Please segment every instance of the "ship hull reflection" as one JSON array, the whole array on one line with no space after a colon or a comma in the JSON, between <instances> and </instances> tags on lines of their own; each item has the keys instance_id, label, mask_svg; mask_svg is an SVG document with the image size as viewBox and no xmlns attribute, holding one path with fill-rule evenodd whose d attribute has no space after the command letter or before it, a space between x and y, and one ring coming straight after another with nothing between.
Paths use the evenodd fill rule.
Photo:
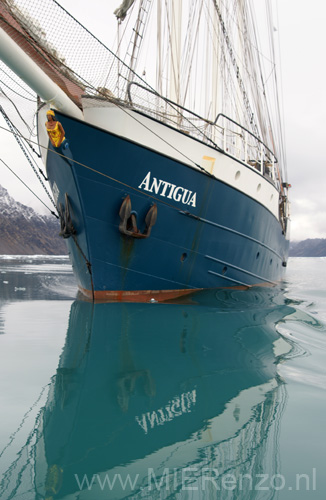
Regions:
<instances>
[{"instance_id":1,"label":"ship hull reflection","mask_svg":"<svg viewBox=\"0 0 326 500\"><path fill-rule=\"evenodd\" d=\"M38 492L46 498L82 498L124 498L131 494L133 498L164 498L177 492L184 498L189 488L183 489L185 479L197 491L205 483L205 494L199 498L215 498L217 482L227 471L255 474L267 456L272 457L274 474L277 469L277 428L283 405L282 385L277 373L277 363L281 354L289 350L289 345L282 341L277 331L277 324L293 311L274 290L259 289L199 295L197 304L96 304L78 301L72 305L66 342L43 415L36 461L36 480ZM203 474L215 474L203 483Z\"/></svg>"}]
</instances>

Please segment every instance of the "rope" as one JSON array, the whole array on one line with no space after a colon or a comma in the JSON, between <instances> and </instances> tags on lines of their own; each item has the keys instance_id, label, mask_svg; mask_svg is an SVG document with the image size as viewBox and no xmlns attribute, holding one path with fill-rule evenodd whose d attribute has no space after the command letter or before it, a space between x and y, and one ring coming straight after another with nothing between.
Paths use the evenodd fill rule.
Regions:
<instances>
[{"instance_id":1,"label":"rope","mask_svg":"<svg viewBox=\"0 0 326 500\"><path fill-rule=\"evenodd\" d=\"M219 150L218 146L198 127L185 116L180 111L173 103L163 96L158 96L168 105L172 108L174 112L191 125L194 129L198 131L201 136L211 143ZM163 140L161 136L153 132L153 130L145 125L128 112L124 106L120 106L116 101L114 104L154 135L170 146L192 163L198 168L206 172L201 166L196 163L165 140ZM66 70L75 75L76 79L84 84L87 88L104 97L106 97L104 93L90 83L78 73L68 66L62 61L60 61L60 65L66 69ZM123 61L119 61L128 69L130 73L138 78L153 92L157 95L156 90L135 73L133 69L126 65ZM44 57L37 44L30 38L25 35L22 35L26 40L40 56ZM53 55L51 57L44 60L56 71L58 71L58 66L57 61L52 61ZM108 51L114 55L104 44L91 34L96 41L102 45ZM78 24L80 24L75 18L68 13L69 16ZM53 0L60 8L66 12L55 0ZM2 18L2 20L11 26L6 19ZM80 25L85 31L89 33L87 29ZM73 83L75 81L70 78ZM6 94L4 95L10 100Z\"/></svg>"},{"instance_id":2,"label":"rope","mask_svg":"<svg viewBox=\"0 0 326 500\"><path fill-rule=\"evenodd\" d=\"M144 195L143 191L119 180L115 178L97 170L76 160L69 158L69 160L78 165L83 167L97 174L107 178L115 182ZM145 193L148 197L178 211L181 211L177 207L163 200L152 195ZM38 146L42 148L47 151L62 157L62 158L67 159L64 155L45 146L40 145ZM1 129L9 133L13 133L4 127L0 126L0 130ZM207 172L201 167L199 168L209 176L216 178ZM22 136L25 140L35 144L38 144L33 141Z\"/></svg>"},{"instance_id":3,"label":"rope","mask_svg":"<svg viewBox=\"0 0 326 500\"><path fill-rule=\"evenodd\" d=\"M141 190L119 180L113 177L108 175L80 162L71 158L69 158L69 160L74 162L75 164L87 169L95 173L111 180L141 194L145 193ZM152 199L178 211L180 211L181 210L177 208L171 204L163 200L152 195L146 193L146 197L147 196ZM50 152L62 157L62 158L66 159L66 157L60 153L57 152L53 150L43 146L41 146L49 152Z\"/></svg>"},{"instance_id":4,"label":"rope","mask_svg":"<svg viewBox=\"0 0 326 500\"><path fill-rule=\"evenodd\" d=\"M151 133L158 138L163 142L173 149L187 160L192 163L195 167L199 169L209 176L215 178L215 176L207 171L193 160L185 154L182 152L176 147L163 138L158 134L154 132L151 128L147 126L133 115L130 114L124 107L117 104L116 105L117 107L122 110L138 123Z\"/></svg>"},{"instance_id":5,"label":"rope","mask_svg":"<svg viewBox=\"0 0 326 500\"><path fill-rule=\"evenodd\" d=\"M11 171L26 188L43 204L51 213L53 215L58 219L59 219L58 215L49 208L39 197L36 193L31 190L31 188L17 175L0 157L0 161ZM3 128L2 126L1 128Z\"/></svg>"},{"instance_id":6,"label":"rope","mask_svg":"<svg viewBox=\"0 0 326 500\"><path fill-rule=\"evenodd\" d=\"M25 10L12 12L18 23L29 12L30 27L28 32L17 32L18 41L23 37L44 60L46 65L55 69L52 77L60 86L60 77L55 77L56 71L74 84L96 96L100 95L105 96L100 89L105 85L123 101L126 94L126 85L132 71L132 81L143 83L150 90L154 90L142 77L138 75L113 52L108 48L63 8L58 1L44 2L44 8L38 9L36 0L21 0ZM189 11L188 26L185 45L189 53L182 56L182 75L186 88L186 96L192 89L188 85L194 59L189 54L196 49L190 44L190 32L197 36L196 21L200 16L193 15L197 8L206 12L210 32L213 20L220 21L213 25L213 33L209 33L209 37L214 34L220 39L221 55L214 54L224 59L226 64L225 73L221 71L221 86L224 99L229 94L239 102L232 104L232 110L241 122L244 118L248 124L253 114L245 110L249 101L251 111L255 114L256 127L260 126L260 134L267 139L270 135L270 129L264 121L263 114L267 106L266 95L260 106L257 94L259 69L252 75L247 74L249 69L259 58L257 39L252 21L251 7L242 2L233 1L228 3L224 0L209 2L191 0L192 6ZM179 126L180 116L185 125L190 124L194 135L211 142L210 130L203 129L176 108L160 96L163 108L175 109L171 116L175 116L174 121ZM148 109L150 113L157 109L156 104L144 92L135 94L135 108L141 111L141 101L148 102ZM238 30L240 42L243 46L244 64L237 64L237 39L233 41L234 31L231 21ZM76 43L82 38L88 49L78 56L75 50ZM189 107L194 108L201 99L201 94L197 92L193 96L194 103ZM41 36L40 25L48 35L48 42ZM104 67L105 79L98 69ZM214 16L212 16L213 11L208 11L208 4L214 9ZM210 51L213 45L207 40L207 45ZM69 31L70 35L69 40L63 34ZM236 103L242 108L236 113ZM66 54L66 59L61 58L59 54ZM197 76L193 75L195 84ZM66 64L68 60L71 68ZM227 72L229 79L225 79ZM208 78L204 83L208 85ZM5 8L11 11L10 6ZM123 112L128 112L122 107ZM231 114L223 109L226 114ZM239 74L239 66L242 74Z\"/></svg>"},{"instance_id":7,"label":"rope","mask_svg":"<svg viewBox=\"0 0 326 500\"><path fill-rule=\"evenodd\" d=\"M0 87L1 94L2 93L5 97L5 98L9 100L12 105L17 113L19 117L26 127L30 134L32 134L32 130L28 124L24 119L14 102L10 99L8 95L4 92L2 87ZM1 105L1 109L3 110L2 113L5 113ZM1 83L3 83L2 81Z\"/></svg>"},{"instance_id":8,"label":"rope","mask_svg":"<svg viewBox=\"0 0 326 500\"><path fill-rule=\"evenodd\" d=\"M54 207L56 208L55 202L54 201L48 190L37 172L35 167L22 142L20 138L21 137L24 139L22 135L12 123L2 107L1 105L0 107L0 111L2 114L7 124L11 130L16 140L28 162L38 179L44 190ZM39 167L39 170L45 180L48 180L45 176L42 170Z\"/></svg>"},{"instance_id":9,"label":"rope","mask_svg":"<svg viewBox=\"0 0 326 500\"><path fill-rule=\"evenodd\" d=\"M177 148L167 141L163 139L160 135L156 133L149 127L139 120L132 114L129 113L127 109L123 106L115 102L114 104L121 110L147 130L163 142L169 146L199 169L203 171L208 175L214 177L213 175L208 172L203 168L182 152ZM218 149L217 145L202 131L196 126L177 109L170 101L162 96L160 96L175 112L194 127L203 137L214 145ZM62 65L69 69L73 73L86 84L88 88L105 97L105 95L88 82L75 72L62 63ZM26 37L25 37L27 41L29 41L35 50L40 53L36 45L30 42L30 40ZM58 67L51 61L47 61L55 70ZM24 121L15 105L12 103L15 107L17 112L22 119ZM147 83L146 85L156 94L155 90L151 88ZM10 98L3 92L6 97L12 102ZM47 193L50 198L51 199L50 195ZM0 105L0 110L2 108ZM43 182L40 180L41 184ZM44 187L45 191L47 189Z\"/></svg>"},{"instance_id":10,"label":"rope","mask_svg":"<svg viewBox=\"0 0 326 500\"><path fill-rule=\"evenodd\" d=\"M9 89L9 90L17 95L23 99L25 99L29 101L34 103L35 101L36 100L28 97L27 97L16 91L8 85L3 81L1 81L3 85ZM6 94L4 93L2 88L0 87L1 92L12 102Z\"/></svg>"},{"instance_id":11,"label":"rope","mask_svg":"<svg viewBox=\"0 0 326 500\"><path fill-rule=\"evenodd\" d=\"M234 68L239 85L247 112L248 112L248 116L253 126L256 135L260 138L259 130L254 119L254 114L252 110L243 80L240 74L240 69L238 65L229 35L224 21L219 7L216 1L217 0L213 0L214 5L221 25L222 33L223 33L230 57L230 60Z\"/></svg>"},{"instance_id":12,"label":"rope","mask_svg":"<svg viewBox=\"0 0 326 500\"><path fill-rule=\"evenodd\" d=\"M39 402L41 399L45 390L51 385L49 383L43 386L40 394L36 400L32 405L25 413L18 427L11 435L7 444L2 450L0 453L0 458L2 457L5 452L12 444L17 434L23 427L29 415Z\"/></svg>"},{"instance_id":13,"label":"rope","mask_svg":"<svg viewBox=\"0 0 326 500\"><path fill-rule=\"evenodd\" d=\"M0 69L13 83L19 87L26 93L30 95L34 99L29 99L25 96L21 94L17 94L26 99L35 101L35 95L26 88L19 84L19 82L13 78L10 74L3 69L3 67L0 67ZM5 84L7 87L9 86ZM2 83L4 83L3 81ZM17 91L16 93L18 93Z\"/></svg>"},{"instance_id":14,"label":"rope","mask_svg":"<svg viewBox=\"0 0 326 500\"><path fill-rule=\"evenodd\" d=\"M94 286L92 270L92 265L90 261L87 258L85 254L79 244L77 238L75 234L74 235L73 233L72 238L77 248L80 252L84 260L90 276L91 281L92 293L94 299Z\"/></svg>"}]
</instances>

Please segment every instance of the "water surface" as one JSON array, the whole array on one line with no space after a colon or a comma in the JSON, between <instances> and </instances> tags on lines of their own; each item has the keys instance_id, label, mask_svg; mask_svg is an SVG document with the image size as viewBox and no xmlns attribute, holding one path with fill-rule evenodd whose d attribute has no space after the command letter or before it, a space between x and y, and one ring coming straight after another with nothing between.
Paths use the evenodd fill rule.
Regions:
<instances>
[{"instance_id":1,"label":"water surface","mask_svg":"<svg viewBox=\"0 0 326 500\"><path fill-rule=\"evenodd\" d=\"M205 499L324 499L326 462L325 431L326 398L325 285L326 259L290 259L285 281L277 288L257 288L246 291L197 293L188 303L160 304L93 304L76 299L76 286L67 257L1 257L0 261L0 390L1 412L0 441L1 498L6 499Z\"/></svg>"}]
</instances>

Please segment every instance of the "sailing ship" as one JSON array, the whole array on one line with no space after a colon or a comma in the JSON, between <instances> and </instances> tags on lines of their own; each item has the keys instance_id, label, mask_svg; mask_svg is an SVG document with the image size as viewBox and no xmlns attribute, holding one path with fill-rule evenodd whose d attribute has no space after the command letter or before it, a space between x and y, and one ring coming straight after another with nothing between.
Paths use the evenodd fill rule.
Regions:
<instances>
[{"instance_id":1,"label":"sailing ship","mask_svg":"<svg viewBox=\"0 0 326 500\"><path fill-rule=\"evenodd\" d=\"M287 261L289 242L289 207L285 157L276 71L277 61L272 44L274 33L271 2L265 2L269 22L265 29L271 45L270 60L263 57L251 1L238 0L226 5L218 0L183 1L125 0L115 12L118 25L118 50L111 51L53 0L0 0L0 57L5 65L5 75L19 83L19 95L31 99L31 88L37 103L37 140L61 222L61 235L65 238L80 291L90 300L169 300L198 290L272 284L280 280ZM10 93L15 88L11 82L2 94L10 109L6 118L14 135L21 141L32 142L25 128L26 118ZM49 110L65 132L65 139L58 147L51 141L45 124ZM122 35L133 22L132 34L124 50ZM146 54L150 61L142 72L146 38L150 41Z\"/></svg>"}]
</instances>

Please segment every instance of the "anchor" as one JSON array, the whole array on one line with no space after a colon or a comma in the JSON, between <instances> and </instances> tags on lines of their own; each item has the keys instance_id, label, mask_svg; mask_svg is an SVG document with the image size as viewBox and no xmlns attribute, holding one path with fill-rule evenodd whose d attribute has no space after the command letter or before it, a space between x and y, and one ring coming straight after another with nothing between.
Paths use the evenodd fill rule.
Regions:
<instances>
[{"instance_id":1,"label":"anchor","mask_svg":"<svg viewBox=\"0 0 326 500\"><path fill-rule=\"evenodd\" d=\"M73 225L70 214L70 207L69 202L68 195L69 194L65 193L65 206L64 208L61 202L59 205L59 213L61 226L61 230L59 234L59 235L65 239L66 239L75 234L76 234L76 231Z\"/></svg>"},{"instance_id":2,"label":"anchor","mask_svg":"<svg viewBox=\"0 0 326 500\"><path fill-rule=\"evenodd\" d=\"M129 236L140 239L148 238L150 236L152 228L155 224L157 219L157 205L155 204L152 205L147 213L145 219L146 228L141 233L137 226L137 221L135 213L132 210L130 197L128 194L125 199L124 199L120 208L119 215L121 220L119 226L119 231L123 234Z\"/></svg>"}]
</instances>

